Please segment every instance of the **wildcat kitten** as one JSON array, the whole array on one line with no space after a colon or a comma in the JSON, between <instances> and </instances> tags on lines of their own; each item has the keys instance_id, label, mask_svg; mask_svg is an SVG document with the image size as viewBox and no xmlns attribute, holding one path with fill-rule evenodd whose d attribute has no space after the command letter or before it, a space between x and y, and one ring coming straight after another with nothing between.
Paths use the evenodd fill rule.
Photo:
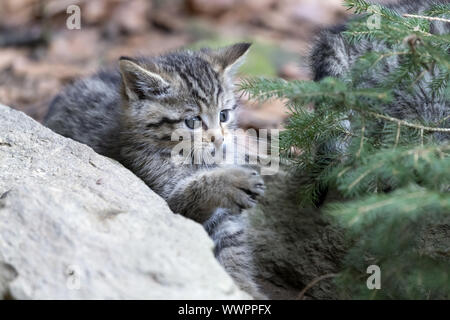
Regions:
<instances>
[{"instance_id":1,"label":"wildcat kitten","mask_svg":"<svg viewBox=\"0 0 450 320\"><path fill-rule=\"evenodd\" d=\"M261 291L253 279L264 286L264 293L276 298L295 298L302 289L318 277L339 272L346 250L343 232L323 216L320 208L299 208L296 191L302 180L302 173L291 174L281 173L266 178L267 190L256 206L235 215L240 206L229 203L208 213L199 208L202 203L193 198L183 198L181 191L175 202L181 204L185 201L189 204L185 214L202 222L216 244L215 251L217 257L242 288L256 297L261 296ZM119 159L137 173L160 194L165 194L166 184L176 185L179 179L172 177L181 174L176 166L172 173L167 158L168 148L158 142L157 133L170 134L171 118L166 117L163 125L146 130L145 126L155 122L142 121L140 107L129 109L129 98L125 95L124 108L120 108L120 97L121 75L117 72L99 74L90 79L81 81L56 98L46 122L58 132L90 145L98 152ZM383 49L383 43L372 43L364 42L353 45L347 43L341 34L345 25L321 33L311 56L311 64L315 80L319 80L327 76L343 77L359 56L370 50ZM424 83L419 82L413 94L396 93L396 104L384 106L386 113L401 118L425 118L431 121L449 113L448 102L437 99L431 100L423 93ZM224 57L226 51L246 51L242 49L224 49L214 52L210 50L196 53L181 53L182 58L177 58L183 68L192 67L185 71L192 86L201 89L194 79L205 77L209 72L192 62L191 57L197 55L216 71L218 55ZM308 295L315 298L334 299L339 296L330 279L318 282L308 290ZM225 171L212 181L221 181L232 186L240 176L241 167L232 167L238 171L231 180L227 175L228 171L220 167L215 167L209 170L203 166L192 166L193 182L198 173L212 173L218 169ZM402 1L389 7L401 13L421 13L431 4L427 1ZM133 76L136 72L130 72L136 85L129 90L144 99L152 93L146 84L146 78ZM232 59L218 59L228 62L219 67L218 75L231 77L232 71L242 54ZM433 23L432 33L449 33L448 25ZM392 57L381 70L389 72L399 63ZM380 81L385 75L368 74L366 80ZM163 118L163 112L172 108L157 108L153 116ZM131 120L128 127L122 125L117 119L123 117ZM331 202L332 195L329 191L323 203ZM233 121L232 116L226 127L231 128ZM221 198L224 192L220 188L217 193ZM156 80L157 87L164 93L164 86L159 86ZM150 72L159 74L157 70L150 67ZM168 199L172 195L169 191L164 197ZM154 173L144 171L149 166ZM167 82L163 73L159 76ZM241 182L249 183L247 177ZM250 198L245 198L251 207ZM190 170L186 178L189 182ZM438 3L449 3L442 0Z\"/></svg>"},{"instance_id":2,"label":"wildcat kitten","mask_svg":"<svg viewBox=\"0 0 450 320\"><path fill-rule=\"evenodd\" d=\"M83 79L68 87L55 98L44 121L49 128L60 134L91 146L98 153L117 159L139 176L145 183L166 200L172 210L205 225L216 244L215 254L240 287L256 298L264 298L254 281L251 269L251 254L247 248L244 231L245 219L239 217L240 211L253 207L264 192L264 182L256 171L242 166L222 166L204 161L194 162L195 155L211 154L225 146L224 140L229 140L236 121L235 113L237 105L233 89L233 75L251 44L239 43L219 50L203 49L197 52L189 51L180 51L152 58L120 58L120 71L101 72L91 78ZM201 128L207 131L201 135L201 140L190 144L187 155L172 154L172 150L180 143L178 135L172 140L172 133L177 132L195 141L194 134ZM181 162L172 160L181 156Z\"/></svg>"}]
</instances>

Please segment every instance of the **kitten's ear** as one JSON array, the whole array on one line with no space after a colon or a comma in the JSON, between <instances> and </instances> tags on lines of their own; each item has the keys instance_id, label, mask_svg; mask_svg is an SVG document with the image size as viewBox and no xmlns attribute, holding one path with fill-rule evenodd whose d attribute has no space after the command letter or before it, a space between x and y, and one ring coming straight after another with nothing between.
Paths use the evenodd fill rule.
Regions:
<instances>
[{"instance_id":1,"label":"kitten's ear","mask_svg":"<svg viewBox=\"0 0 450 320\"><path fill-rule=\"evenodd\" d=\"M239 43L226 47L214 50L206 50L204 51L209 58L211 62L215 68L217 72L221 72L231 76L234 74L244 61L246 55L249 50L251 43Z\"/></svg>"},{"instance_id":2,"label":"kitten's ear","mask_svg":"<svg viewBox=\"0 0 450 320\"><path fill-rule=\"evenodd\" d=\"M156 65L150 62L145 62L145 64L141 64L132 58L124 57L119 58L120 73L121 71L125 92L129 99L136 100L159 96L166 94L171 85L157 73L158 69Z\"/></svg>"}]
</instances>

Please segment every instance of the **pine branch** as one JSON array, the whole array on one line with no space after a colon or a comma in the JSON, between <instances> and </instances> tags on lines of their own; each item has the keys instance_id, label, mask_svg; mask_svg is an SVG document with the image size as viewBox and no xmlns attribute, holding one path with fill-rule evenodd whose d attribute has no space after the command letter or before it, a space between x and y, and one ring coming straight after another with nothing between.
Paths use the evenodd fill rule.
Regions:
<instances>
[{"instance_id":1,"label":"pine branch","mask_svg":"<svg viewBox=\"0 0 450 320\"><path fill-rule=\"evenodd\" d=\"M302 206L313 206L326 189L339 199L329 204L323 209L346 229L352 244L345 261L345 269L336 277L336 283L352 297L376 298L367 292L365 270L369 259L383 268L383 290L378 291L377 298L450 298L450 270L448 266L448 249L420 247L420 236L424 236L424 228L433 227L450 220L450 112L448 108L450 99L450 34L430 34L432 23L449 23L450 5L438 5L423 13L402 15L390 9L361 0L346 0L346 6L361 16L351 21L343 37L349 44L362 47L366 45L383 48L382 52L370 51L359 57L348 72L339 79L326 78L318 82L308 81L288 81L277 79L246 79L241 85L241 90L253 99L266 100L274 97L283 99L289 107L290 116L281 135L280 146L289 160L303 175L298 187ZM436 102L441 119L424 117L398 116L407 99L401 99L402 105L396 106L396 98L409 95L426 97L428 101ZM367 16L378 14L383 20L379 29L368 29Z\"/></svg>"},{"instance_id":2,"label":"pine branch","mask_svg":"<svg viewBox=\"0 0 450 320\"><path fill-rule=\"evenodd\" d=\"M450 177L447 173L450 168L450 145L421 146L410 148L405 147L388 149L365 154L361 159L356 158L353 162L348 163L344 163L336 168L331 172L330 177L335 180L339 190L347 197L353 197L356 195L366 194L371 192L375 181L386 186L397 187L411 183L419 183L425 187L435 189L444 188L445 184L450 184Z\"/></svg>"},{"instance_id":3,"label":"pine branch","mask_svg":"<svg viewBox=\"0 0 450 320\"><path fill-rule=\"evenodd\" d=\"M432 127L425 126L411 123L407 121L395 118L390 116L377 113L369 111L365 111L360 109L356 109L363 113L367 114L376 118L385 120L397 123L397 124L416 129L421 130L432 132L450 132L450 128L446 128Z\"/></svg>"},{"instance_id":4,"label":"pine branch","mask_svg":"<svg viewBox=\"0 0 450 320\"><path fill-rule=\"evenodd\" d=\"M407 219L411 220L421 218L423 213L432 214L439 213L444 214L450 211L450 194L444 195L435 191L431 191L415 186L411 186L396 191L392 194L367 196L360 200L342 204L336 203L327 207L328 212L353 230L361 230L366 226L379 219L381 215L391 219ZM396 212L396 214L389 214L392 212Z\"/></svg>"},{"instance_id":5,"label":"pine branch","mask_svg":"<svg viewBox=\"0 0 450 320\"><path fill-rule=\"evenodd\" d=\"M450 19L448 19L437 17L424 16L420 15L407 14L403 14L404 17L411 18L423 19L433 21L438 21L448 23L450 23Z\"/></svg>"},{"instance_id":6,"label":"pine branch","mask_svg":"<svg viewBox=\"0 0 450 320\"><path fill-rule=\"evenodd\" d=\"M440 4L435 4L433 7L428 10L424 12L424 15L429 16L439 16L446 15L446 16L450 15L450 5Z\"/></svg>"}]
</instances>

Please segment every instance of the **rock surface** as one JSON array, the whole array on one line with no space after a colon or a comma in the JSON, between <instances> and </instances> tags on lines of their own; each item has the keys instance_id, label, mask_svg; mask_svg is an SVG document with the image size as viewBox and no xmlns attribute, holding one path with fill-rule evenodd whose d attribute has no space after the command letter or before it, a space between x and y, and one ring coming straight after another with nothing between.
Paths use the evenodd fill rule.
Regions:
<instances>
[{"instance_id":1,"label":"rock surface","mask_svg":"<svg viewBox=\"0 0 450 320\"><path fill-rule=\"evenodd\" d=\"M236 299L249 298L246 294L238 290L230 278L214 258L212 251L213 244L201 226L171 212L165 202L129 171L113 160L100 156L88 147L53 133L22 113L0 105L0 298L19 299Z\"/></svg>"}]
</instances>

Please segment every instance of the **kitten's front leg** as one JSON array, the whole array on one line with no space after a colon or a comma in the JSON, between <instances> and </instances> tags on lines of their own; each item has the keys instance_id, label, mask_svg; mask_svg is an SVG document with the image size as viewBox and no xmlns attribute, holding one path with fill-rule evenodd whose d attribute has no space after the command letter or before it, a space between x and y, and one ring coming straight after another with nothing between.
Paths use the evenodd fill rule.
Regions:
<instances>
[{"instance_id":1,"label":"kitten's front leg","mask_svg":"<svg viewBox=\"0 0 450 320\"><path fill-rule=\"evenodd\" d=\"M264 181L256 171L251 169L240 167L230 167L226 168L217 168L205 171L201 171L184 179L179 182L169 196L167 201L172 211L182 214L196 221L202 223L208 219L217 208L228 208L233 212L238 213L243 209L251 208L256 205L258 197L264 195Z\"/></svg>"}]
</instances>

